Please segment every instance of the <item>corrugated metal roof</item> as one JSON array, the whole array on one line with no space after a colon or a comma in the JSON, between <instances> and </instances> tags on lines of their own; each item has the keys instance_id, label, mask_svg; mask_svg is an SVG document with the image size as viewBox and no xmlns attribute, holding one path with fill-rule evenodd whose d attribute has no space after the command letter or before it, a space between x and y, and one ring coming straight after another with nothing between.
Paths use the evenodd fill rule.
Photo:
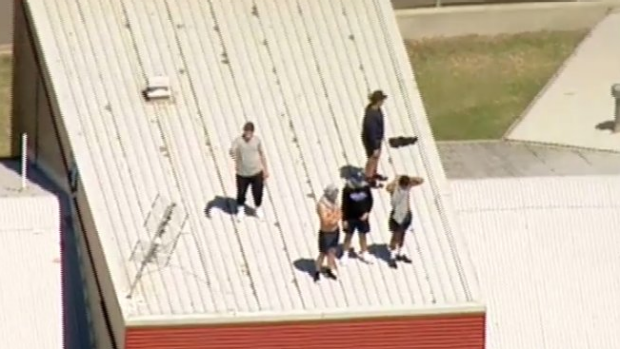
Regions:
<instances>
[{"instance_id":1,"label":"corrugated metal roof","mask_svg":"<svg viewBox=\"0 0 620 349\"><path fill-rule=\"evenodd\" d=\"M465 142L439 142L438 146L442 162L448 178L453 179L464 179L506 177L571 176L580 175L603 175L620 174L620 154L611 152L552 146L525 142L487 141L467 141Z\"/></svg>"},{"instance_id":2,"label":"corrugated metal roof","mask_svg":"<svg viewBox=\"0 0 620 349\"><path fill-rule=\"evenodd\" d=\"M32 229L33 224L32 220L33 212L43 212L53 205L59 206L56 202L56 198L40 185L33 181L27 179L25 188L21 188L20 166L18 162L12 161L0 161L0 231L15 231L28 230ZM35 220L37 227L43 230L54 229L58 223L58 218L52 215L43 215ZM27 178L32 177L30 172Z\"/></svg>"},{"instance_id":3,"label":"corrugated metal roof","mask_svg":"<svg viewBox=\"0 0 620 349\"><path fill-rule=\"evenodd\" d=\"M477 287L474 274L458 237L446 181L389 0L211 1L112 1L94 0L75 2L30 0L29 5L89 199L119 298L125 298L140 261L129 261L130 252L138 240L148 241L168 202L178 204L166 243L172 243L177 232L182 232L168 266L149 265L132 300L123 301L127 317L155 315L276 313L281 314L340 309L423 307L470 302L476 299ZM386 173L416 173L430 180L415 195L417 230L407 245L416 263L394 272L383 263L370 266L354 263L341 271L341 281L314 284L303 269L315 257L317 223L313 207L324 185L340 181L339 168L346 165L363 166L364 155L358 141L361 115L369 91L380 87L389 93L387 134L418 134L422 139L415 148L389 149L381 165ZM271 169L265 206L266 221L236 224L228 214L214 209L208 218L203 211L210 201L220 205L234 195L233 171L226 152L245 121L253 119L264 142ZM147 105L140 96L147 76L165 74L171 78L173 101ZM386 194L381 193L371 220L376 228L371 235L372 244L384 245L389 239L386 224L388 205Z\"/></svg>"},{"instance_id":4,"label":"corrugated metal roof","mask_svg":"<svg viewBox=\"0 0 620 349\"><path fill-rule=\"evenodd\" d=\"M29 180L28 172L26 175L26 188L21 188L22 184L19 165L19 163L15 161L0 161L0 197L18 197L44 195L48 195L46 191L38 185Z\"/></svg>"},{"instance_id":5,"label":"corrugated metal roof","mask_svg":"<svg viewBox=\"0 0 620 349\"><path fill-rule=\"evenodd\" d=\"M70 199L35 167L29 166L26 187L21 190L20 161L2 160L0 164L0 243L7 239L12 242L0 245L0 254L6 254L1 261L6 261L5 266L12 269L14 265L22 265L24 259L29 259L24 267L31 268L33 263L42 263L49 268L48 260L41 261L47 255L38 255L41 251L56 247L62 256L61 273L49 275L45 269L41 269L40 273L45 273L51 277L58 277L62 273L62 298L63 308L61 313L55 314L55 310L43 309L44 321L33 323L28 327L31 332L43 331L64 341L62 347L67 349L76 348L83 349L89 347L90 333L84 295L84 287L80 273L81 264L77 255L77 249L74 232L70 225L70 220L62 222L62 232L59 231L60 217L70 211ZM45 287L52 279L45 279L39 285L38 272L31 278L20 278L21 283L11 284L5 283L8 297L3 298L4 288L0 287L0 307L4 305L3 300L9 302L10 297L14 297L24 289L31 288L46 293ZM6 342L0 339L0 347L24 348L39 347L28 341L16 345L15 338L23 341L24 332L19 332L12 336L7 337ZM63 335L52 334L57 328L53 327L48 330L47 322L44 329L37 328L38 324L48 321L56 325L57 319L56 315L65 317L62 323ZM25 312L27 317L38 311L27 307L23 310L14 306L7 309L3 308L6 319L10 319L13 314L8 311ZM7 323L5 327L0 324L0 336L6 331L13 331L13 326L23 326L23 317L12 323ZM58 294L50 294L43 301L55 301ZM17 270L5 271L16 275L24 269L20 266ZM62 241L47 236L53 234L57 234ZM30 250L30 240L36 241ZM51 348L58 342L50 342ZM16 244L20 244L17 249L12 247ZM41 237L31 238L33 234ZM32 254L37 255L30 261ZM53 288L48 292L55 292Z\"/></svg>"},{"instance_id":6,"label":"corrugated metal roof","mask_svg":"<svg viewBox=\"0 0 620 349\"><path fill-rule=\"evenodd\" d=\"M58 202L53 195L29 199L16 199L31 205L14 218L12 227L0 225L0 277L1 283L0 292L0 348L63 348L63 318L59 213ZM0 216L5 217L5 208L15 203L14 199L0 198ZM55 219L56 224L48 224Z\"/></svg>"},{"instance_id":7,"label":"corrugated metal roof","mask_svg":"<svg viewBox=\"0 0 620 349\"><path fill-rule=\"evenodd\" d=\"M479 275L482 293L487 307L487 348L502 349L538 348L543 349L581 349L585 348L616 349L620 340L620 256L618 252L620 216L620 177L581 177L478 180L462 180L453 182L453 189L461 223Z\"/></svg>"},{"instance_id":8,"label":"corrugated metal roof","mask_svg":"<svg viewBox=\"0 0 620 349\"><path fill-rule=\"evenodd\" d=\"M8 197L0 198L0 231L15 231L28 230L32 229L32 225L33 211L36 212L43 210L47 210L48 206L56 200L52 195L44 196ZM57 224L57 217L47 215L43 215L37 218L37 229L44 230L54 228Z\"/></svg>"}]
</instances>

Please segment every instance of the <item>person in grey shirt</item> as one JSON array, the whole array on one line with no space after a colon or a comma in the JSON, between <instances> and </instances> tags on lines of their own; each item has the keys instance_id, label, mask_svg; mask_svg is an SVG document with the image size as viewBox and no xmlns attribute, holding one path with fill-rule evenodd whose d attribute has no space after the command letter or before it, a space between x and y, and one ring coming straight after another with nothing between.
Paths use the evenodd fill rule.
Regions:
<instances>
[{"instance_id":1,"label":"person in grey shirt","mask_svg":"<svg viewBox=\"0 0 620 349\"><path fill-rule=\"evenodd\" d=\"M260 138L254 134L255 130L255 125L251 122L247 122L243 127L243 134L234 140L230 150L230 154L233 159L235 164L237 197L236 198L237 208L236 215L239 220L246 211L245 201L248 189L251 188L253 198L255 206L254 212L257 218L262 219L261 207L264 188L264 181L269 177L266 164L265 156Z\"/></svg>"},{"instance_id":2,"label":"person in grey shirt","mask_svg":"<svg viewBox=\"0 0 620 349\"><path fill-rule=\"evenodd\" d=\"M392 233L392 237L389 245L390 253L390 258L389 265L393 268L397 268L397 261L407 263L413 262L402 252L405 238L405 233L412 223L412 216L410 198L411 188L421 184L425 181L419 177L412 177L403 175L398 177L385 188L390 193L392 210L388 222L389 228Z\"/></svg>"}]
</instances>

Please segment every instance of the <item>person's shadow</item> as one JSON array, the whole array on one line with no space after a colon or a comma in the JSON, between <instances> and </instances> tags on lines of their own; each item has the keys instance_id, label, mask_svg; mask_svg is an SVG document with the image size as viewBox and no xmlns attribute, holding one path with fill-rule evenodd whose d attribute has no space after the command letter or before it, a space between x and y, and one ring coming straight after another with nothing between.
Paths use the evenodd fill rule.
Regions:
<instances>
[{"instance_id":1,"label":"person's shadow","mask_svg":"<svg viewBox=\"0 0 620 349\"><path fill-rule=\"evenodd\" d=\"M597 124L595 127L597 130L602 131L614 131L615 125L615 124L614 120L609 120Z\"/></svg>"},{"instance_id":2,"label":"person's shadow","mask_svg":"<svg viewBox=\"0 0 620 349\"><path fill-rule=\"evenodd\" d=\"M387 244L374 244L369 246L368 251L371 255L375 256L375 258L389 264L390 260L390 252Z\"/></svg>"},{"instance_id":3,"label":"person's shadow","mask_svg":"<svg viewBox=\"0 0 620 349\"><path fill-rule=\"evenodd\" d=\"M204 210L204 212L207 217L211 217L211 213L213 209L217 209L227 214L232 215L236 214L237 208L236 201L234 198L221 196L217 196L208 202Z\"/></svg>"},{"instance_id":4,"label":"person's shadow","mask_svg":"<svg viewBox=\"0 0 620 349\"><path fill-rule=\"evenodd\" d=\"M296 269L311 276L313 276L313 275L315 271L315 262L313 259L305 258L301 258L296 260L293 264Z\"/></svg>"}]
</instances>

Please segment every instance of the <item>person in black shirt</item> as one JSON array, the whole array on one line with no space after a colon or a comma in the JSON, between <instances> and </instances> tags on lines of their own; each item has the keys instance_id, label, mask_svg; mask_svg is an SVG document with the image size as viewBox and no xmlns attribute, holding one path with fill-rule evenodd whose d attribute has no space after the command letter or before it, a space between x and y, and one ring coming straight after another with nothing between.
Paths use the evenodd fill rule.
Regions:
<instances>
[{"instance_id":1,"label":"person in black shirt","mask_svg":"<svg viewBox=\"0 0 620 349\"><path fill-rule=\"evenodd\" d=\"M384 116L381 108L387 96L380 90L376 90L369 97L370 102L366 108L363 120L363 124L361 136L362 141L367 157L367 162L365 168L365 175L367 180L372 187L379 187L378 181L384 181L388 179L384 176L380 175L377 171L381 152L381 146L385 137Z\"/></svg>"},{"instance_id":2,"label":"person in black shirt","mask_svg":"<svg viewBox=\"0 0 620 349\"><path fill-rule=\"evenodd\" d=\"M345 233L345 237L343 245L343 254L340 260L341 264L346 264L348 257L352 254L351 243L353 235L356 231L359 235L360 252L358 255L359 259L367 263L372 263L372 257L368 254L367 235L370 231L369 217L373 204L373 199L370 187L366 181L362 172L358 171L353 174L348 180L342 192L342 211L343 229Z\"/></svg>"}]
</instances>

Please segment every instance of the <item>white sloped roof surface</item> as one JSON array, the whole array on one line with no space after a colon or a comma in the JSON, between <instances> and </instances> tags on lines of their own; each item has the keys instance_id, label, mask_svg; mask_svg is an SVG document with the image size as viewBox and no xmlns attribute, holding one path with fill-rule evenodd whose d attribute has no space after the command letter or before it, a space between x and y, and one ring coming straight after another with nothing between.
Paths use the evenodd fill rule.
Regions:
<instances>
[{"instance_id":1,"label":"white sloped roof surface","mask_svg":"<svg viewBox=\"0 0 620 349\"><path fill-rule=\"evenodd\" d=\"M0 266L0 310L0 348L24 348L59 349L64 347L63 336L63 320L60 231L60 215L58 201L53 195L41 195L31 198L0 198ZM5 225L7 214L12 216L10 224ZM6 211L10 206L16 209Z\"/></svg>"},{"instance_id":2,"label":"white sloped roof surface","mask_svg":"<svg viewBox=\"0 0 620 349\"><path fill-rule=\"evenodd\" d=\"M40 185L28 179L31 174L27 173L26 187L22 188L21 174L16 171L21 167L18 161L2 161L0 164L0 230L13 231L29 230L33 228L33 223L32 218L37 215L32 212L44 212L49 209L50 202L56 200L49 192ZM40 227L54 227L58 222L58 216L42 214L41 216L36 218L36 225Z\"/></svg>"},{"instance_id":3,"label":"white sloped roof surface","mask_svg":"<svg viewBox=\"0 0 620 349\"><path fill-rule=\"evenodd\" d=\"M453 187L458 214L479 275L481 288L487 308L487 347L495 349L516 349L529 348L552 349L615 349L620 341L620 254L617 249L620 244L620 181L619 177L548 177L542 178L454 181Z\"/></svg>"},{"instance_id":4,"label":"white sloped roof surface","mask_svg":"<svg viewBox=\"0 0 620 349\"><path fill-rule=\"evenodd\" d=\"M140 260L129 261L130 252L138 240L148 241L167 202L178 204L165 243L171 246L176 232L183 232L167 266L150 264L131 300L123 302L127 316L202 314L294 313L340 309L397 308L456 305L476 300L476 277L458 239L448 188L389 1L360 0L240 1L93 0L79 2L29 1L58 100L97 225L119 299L126 296ZM365 160L358 136L367 93L379 87L391 95L386 106L388 135L419 135L422 141L415 147L387 150L381 165L383 172L420 174L430 181L415 193L416 230L407 247L415 263L393 272L383 262L370 266L355 263L342 269L341 281L316 284L298 265L309 265L316 254L316 230L315 203L326 183L339 181L339 168L344 165L363 166ZM265 201L266 222L250 220L237 225L227 213L214 209L208 218L203 210L214 199L221 204L234 195L233 168L226 151L246 120L254 121L263 140L271 170ZM172 80L172 101L146 104L140 96L147 77L166 74ZM388 199L385 193L380 193L372 218L372 243L385 244L389 239L387 228ZM156 213L149 216L155 201Z\"/></svg>"}]
</instances>

